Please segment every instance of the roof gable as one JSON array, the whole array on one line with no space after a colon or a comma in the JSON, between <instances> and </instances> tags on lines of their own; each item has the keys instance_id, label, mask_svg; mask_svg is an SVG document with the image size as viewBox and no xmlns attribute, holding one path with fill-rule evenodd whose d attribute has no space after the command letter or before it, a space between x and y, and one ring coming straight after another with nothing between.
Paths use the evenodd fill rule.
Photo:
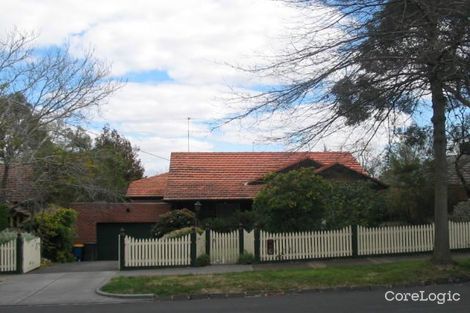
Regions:
<instances>
[{"instance_id":1,"label":"roof gable","mask_svg":"<svg viewBox=\"0 0 470 313\"><path fill-rule=\"evenodd\" d=\"M314 160L307 156L306 158L299 160L295 160L293 163L283 167L277 170L273 171L273 173L285 173L294 170L302 168L312 168L317 169L322 167L322 165ZM264 175L254 180L247 182L248 185L264 184L265 178L267 173Z\"/></svg>"}]
</instances>

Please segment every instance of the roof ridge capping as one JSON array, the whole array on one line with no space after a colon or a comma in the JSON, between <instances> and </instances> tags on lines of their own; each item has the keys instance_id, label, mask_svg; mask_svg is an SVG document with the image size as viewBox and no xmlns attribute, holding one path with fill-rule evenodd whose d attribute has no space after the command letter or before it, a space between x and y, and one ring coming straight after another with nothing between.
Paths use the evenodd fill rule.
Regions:
<instances>
[{"instance_id":1,"label":"roof ridge capping","mask_svg":"<svg viewBox=\"0 0 470 313\"><path fill-rule=\"evenodd\" d=\"M175 152L171 152L171 154L313 154L311 153L318 154L348 154L352 155L352 153L348 151L258 151L254 152L250 151L219 151L199 151L189 152L181 151L177 151Z\"/></svg>"}]
</instances>

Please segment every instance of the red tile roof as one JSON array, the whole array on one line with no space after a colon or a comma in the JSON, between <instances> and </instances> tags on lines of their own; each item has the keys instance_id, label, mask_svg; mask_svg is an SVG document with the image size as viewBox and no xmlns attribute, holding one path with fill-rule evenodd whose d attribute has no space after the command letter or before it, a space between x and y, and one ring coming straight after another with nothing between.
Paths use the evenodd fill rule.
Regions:
<instances>
[{"instance_id":1,"label":"red tile roof","mask_svg":"<svg viewBox=\"0 0 470 313\"><path fill-rule=\"evenodd\" d=\"M271 172L276 172L282 170L302 161L311 160L319 164L319 167L328 166L338 163L357 172L368 175L351 153L344 152L234 152L195 152L193 153L172 153L166 191L164 195L164 200L203 199L252 199L263 185L248 183L258 180Z\"/></svg>"},{"instance_id":2,"label":"red tile roof","mask_svg":"<svg viewBox=\"0 0 470 313\"><path fill-rule=\"evenodd\" d=\"M168 173L164 173L162 174L153 176L134 181L129 185L126 196L129 197L163 197L166 187L167 183Z\"/></svg>"},{"instance_id":3,"label":"red tile roof","mask_svg":"<svg viewBox=\"0 0 470 313\"><path fill-rule=\"evenodd\" d=\"M13 203L20 203L26 201L35 199L37 197L36 190L33 183L33 167L29 164L12 164L9 169L7 183L5 191L6 195L7 201ZM0 163L0 179L3 179L4 173L4 165Z\"/></svg>"}]
</instances>

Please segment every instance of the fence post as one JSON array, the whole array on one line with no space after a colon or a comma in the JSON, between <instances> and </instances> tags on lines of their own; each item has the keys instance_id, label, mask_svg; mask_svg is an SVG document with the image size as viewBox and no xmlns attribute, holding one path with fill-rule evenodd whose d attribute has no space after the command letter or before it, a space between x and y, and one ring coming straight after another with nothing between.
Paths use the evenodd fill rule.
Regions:
<instances>
[{"instance_id":1,"label":"fence post","mask_svg":"<svg viewBox=\"0 0 470 313\"><path fill-rule=\"evenodd\" d=\"M255 226L254 231L254 246L255 260L258 264L260 261L260 230L258 226Z\"/></svg>"},{"instance_id":2,"label":"fence post","mask_svg":"<svg viewBox=\"0 0 470 313\"><path fill-rule=\"evenodd\" d=\"M352 244L352 255L353 257L357 257L358 255L358 225L353 225L351 226L352 230L351 242Z\"/></svg>"},{"instance_id":3,"label":"fence post","mask_svg":"<svg viewBox=\"0 0 470 313\"><path fill-rule=\"evenodd\" d=\"M191 266L196 266L197 250L197 245L196 241L197 241L196 231L195 227L192 227L191 235L190 252L191 262Z\"/></svg>"},{"instance_id":4,"label":"fence post","mask_svg":"<svg viewBox=\"0 0 470 313\"><path fill-rule=\"evenodd\" d=\"M210 256L210 238L210 229L208 225L206 225L205 230L205 253Z\"/></svg>"},{"instance_id":5,"label":"fence post","mask_svg":"<svg viewBox=\"0 0 470 313\"><path fill-rule=\"evenodd\" d=\"M23 272L23 238L21 233L19 232L17 233L16 244L16 272L20 274L24 273Z\"/></svg>"},{"instance_id":6,"label":"fence post","mask_svg":"<svg viewBox=\"0 0 470 313\"><path fill-rule=\"evenodd\" d=\"M125 236L126 236L124 228L122 228L120 229L119 240L119 270L124 270L125 268Z\"/></svg>"},{"instance_id":7,"label":"fence post","mask_svg":"<svg viewBox=\"0 0 470 313\"><path fill-rule=\"evenodd\" d=\"M239 253L241 256L244 252L244 229L242 223L240 223L239 226Z\"/></svg>"}]
</instances>

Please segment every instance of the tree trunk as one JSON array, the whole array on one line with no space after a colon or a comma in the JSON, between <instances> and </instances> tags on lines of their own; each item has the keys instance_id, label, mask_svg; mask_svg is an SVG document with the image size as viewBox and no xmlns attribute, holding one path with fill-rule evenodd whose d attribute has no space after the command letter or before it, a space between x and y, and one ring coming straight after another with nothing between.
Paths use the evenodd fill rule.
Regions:
<instances>
[{"instance_id":1,"label":"tree trunk","mask_svg":"<svg viewBox=\"0 0 470 313\"><path fill-rule=\"evenodd\" d=\"M446 145L446 135L445 130L446 118L445 114L446 106L446 99L444 95L441 81L435 78L430 80L431 86L433 115L432 119L433 127L433 143L434 165L434 210L435 232L433 257L432 259L434 263L443 265L452 263L450 252L449 239L448 214L447 203L447 172Z\"/></svg>"}]
</instances>

